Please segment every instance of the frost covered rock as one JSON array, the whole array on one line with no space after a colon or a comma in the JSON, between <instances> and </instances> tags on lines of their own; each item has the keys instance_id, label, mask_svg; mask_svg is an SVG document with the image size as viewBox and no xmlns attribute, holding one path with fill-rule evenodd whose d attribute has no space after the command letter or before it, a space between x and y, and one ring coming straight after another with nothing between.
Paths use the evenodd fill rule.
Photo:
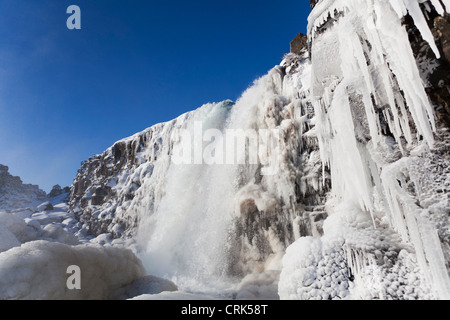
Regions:
<instances>
[{"instance_id":1,"label":"frost covered rock","mask_svg":"<svg viewBox=\"0 0 450 320\"><path fill-rule=\"evenodd\" d=\"M300 33L291 41L290 46L290 52L296 54L301 54L303 50L306 50L307 48L307 36L304 34Z\"/></svg>"},{"instance_id":2,"label":"frost covered rock","mask_svg":"<svg viewBox=\"0 0 450 320\"><path fill-rule=\"evenodd\" d=\"M130 250L111 247L88 246L84 245L78 246L70 246L58 243L41 241L27 243L19 247L0 253L0 299L5 300L19 299L26 300L54 300L107 299L117 290L146 275L143 265ZM70 275L67 271L68 267L73 265L80 267L81 273L81 290L68 290L67 281Z\"/></svg>"},{"instance_id":3,"label":"frost covered rock","mask_svg":"<svg viewBox=\"0 0 450 320\"><path fill-rule=\"evenodd\" d=\"M34 240L40 235L40 230L28 224L22 219L11 214L4 212L0 212L0 224L3 228L3 230L7 230L15 236L19 243L23 243Z\"/></svg>"},{"instance_id":4,"label":"frost covered rock","mask_svg":"<svg viewBox=\"0 0 450 320\"><path fill-rule=\"evenodd\" d=\"M60 185L54 185L52 189L48 195L49 198L53 198L59 196L64 193L64 191Z\"/></svg>"},{"instance_id":5,"label":"frost covered rock","mask_svg":"<svg viewBox=\"0 0 450 320\"><path fill-rule=\"evenodd\" d=\"M40 190L38 186L29 184L23 184L22 180L18 177L12 176L9 172L9 167L0 164L0 210L9 210L20 209L30 207L34 207L46 200L46 193L42 190Z\"/></svg>"}]
</instances>

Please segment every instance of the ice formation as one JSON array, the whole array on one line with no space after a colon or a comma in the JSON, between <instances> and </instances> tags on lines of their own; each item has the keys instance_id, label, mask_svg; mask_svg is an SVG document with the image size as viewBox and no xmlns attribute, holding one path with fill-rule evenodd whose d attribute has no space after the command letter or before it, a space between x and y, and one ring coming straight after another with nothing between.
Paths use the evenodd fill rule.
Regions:
<instances>
[{"instance_id":1,"label":"ice formation","mask_svg":"<svg viewBox=\"0 0 450 320\"><path fill-rule=\"evenodd\" d=\"M437 179L440 173L422 165L433 149L436 131L434 111L425 91L406 31L400 19L409 12L422 35L439 58L439 53L419 3L425 1L321 1L309 17L309 35L313 73L312 101L316 115L315 120L323 165L330 169L332 180L331 196L327 203L330 216L325 222L322 240L301 240L289 249L283 261L283 268L280 278L280 298L380 298L435 298L448 299L450 295L450 282L445 253L448 249L438 236L439 226L434 220L448 221L448 198L439 198L439 209L431 211L429 207L418 202L418 197L429 179ZM439 1L433 1L427 6L435 6L435 10L443 15L444 9ZM322 273L321 266L329 269ZM447 13L450 8L445 2Z\"/></svg>"},{"instance_id":2,"label":"ice formation","mask_svg":"<svg viewBox=\"0 0 450 320\"><path fill-rule=\"evenodd\" d=\"M0 254L0 299L50 300L73 299L106 299L113 295L116 291L134 281L145 276L145 270L140 262L130 250L121 248L93 246L89 245L71 246L57 242L39 241L33 241L7 251ZM81 290L71 290L66 286L69 276L66 270L73 265L77 265L81 270Z\"/></svg>"}]
</instances>

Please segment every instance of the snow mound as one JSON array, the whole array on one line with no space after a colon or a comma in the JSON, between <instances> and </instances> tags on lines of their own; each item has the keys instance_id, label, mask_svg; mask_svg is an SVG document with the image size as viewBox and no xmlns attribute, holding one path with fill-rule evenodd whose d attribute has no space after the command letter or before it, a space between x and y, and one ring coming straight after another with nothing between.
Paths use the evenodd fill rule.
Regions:
<instances>
[{"instance_id":1,"label":"snow mound","mask_svg":"<svg viewBox=\"0 0 450 320\"><path fill-rule=\"evenodd\" d=\"M43 241L36 241L24 244L20 247L14 248L0 254L0 299L5 300L92 300L107 299L117 290L146 275L145 270L140 261L131 251L124 248L91 246L87 245L71 246L59 243ZM71 275L67 273L68 266L77 265L81 271L81 290L69 290L66 283Z\"/></svg>"},{"instance_id":2,"label":"snow mound","mask_svg":"<svg viewBox=\"0 0 450 320\"><path fill-rule=\"evenodd\" d=\"M21 244L21 242L17 239L15 235L6 228L4 226L0 225L0 252L3 252L8 250L14 247L22 245Z\"/></svg>"},{"instance_id":3,"label":"snow mound","mask_svg":"<svg viewBox=\"0 0 450 320\"><path fill-rule=\"evenodd\" d=\"M38 237L39 231L34 227L29 225L22 219L18 217L8 213L0 212L0 226L4 227L0 232L0 238L6 237L6 231L8 231L17 239L19 244L34 240Z\"/></svg>"}]
</instances>

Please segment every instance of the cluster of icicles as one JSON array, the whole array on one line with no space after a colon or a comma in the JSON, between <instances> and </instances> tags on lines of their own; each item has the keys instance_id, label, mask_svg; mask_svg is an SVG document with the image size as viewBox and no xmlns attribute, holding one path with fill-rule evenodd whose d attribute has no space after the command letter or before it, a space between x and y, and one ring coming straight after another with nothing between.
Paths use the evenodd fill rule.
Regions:
<instances>
[{"instance_id":1,"label":"cluster of icicles","mask_svg":"<svg viewBox=\"0 0 450 320\"><path fill-rule=\"evenodd\" d=\"M413 245L418 263L427 281L440 298L450 298L450 281L438 235L426 212L419 207L404 188L412 149L420 145L426 148L433 148L435 127L434 110L425 91L408 37L407 31L401 20L407 13L412 17L417 28L439 59L440 54L426 20L426 14L433 8L441 15L450 11L450 1L389 0L323 0L318 3L309 17L308 35L310 44L312 71L312 102L314 106L316 131L319 141L322 163L331 170L333 196L338 203L350 203L363 212L369 213L373 222L373 228L377 228L377 215L383 211L392 228L401 236L402 240ZM402 159L394 162L387 159L394 149L401 153ZM386 138L386 126L389 131L390 139Z\"/></svg>"}]
</instances>

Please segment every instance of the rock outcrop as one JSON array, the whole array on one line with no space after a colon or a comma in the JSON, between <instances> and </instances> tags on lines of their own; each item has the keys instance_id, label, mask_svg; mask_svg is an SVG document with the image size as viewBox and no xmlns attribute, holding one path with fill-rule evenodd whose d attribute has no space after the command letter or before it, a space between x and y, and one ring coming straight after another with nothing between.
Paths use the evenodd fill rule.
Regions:
<instances>
[{"instance_id":1,"label":"rock outcrop","mask_svg":"<svg viewBox=\"0 0 450 320\"><path fill-rule=\"evenodd\" d=\"M0 209L5 210L11 210L35 206L46 200L47 198L45 191L41 190L38 185L23 184L22 180L18 177L10 175L8 166L0 165Z\"/></svg>"},{"instance_id":2,"label":"rock outcrop","mask_svg":"<svg viewBox=\"0 0 450 320\"><path fill-rule=\"evenodd\" d=\"M290 52L295 54L299 55L303 52L301 51L307 50L308 43L307 38L308 37L304 34L300 33L291 41L290 46Z\"/></svg>"},{"instance_id":3,"label":"rock outcrop","mask_svg":"<svg viewBox=\"0 0 450 320\"><path fill-rule=\"evenodd\" d=\"M424 3L421 7L429 27L431 31L440 54L438 59L428 42L423 39L411 16L407 15L404 19L404 23L408 31L412 48L418 64L425 87L431 101L434 104L437 116L437 123L439 126L450 127L450 64L450 15L447 13L440 15L435 8Z\"/></svg>"}]
</instances>

